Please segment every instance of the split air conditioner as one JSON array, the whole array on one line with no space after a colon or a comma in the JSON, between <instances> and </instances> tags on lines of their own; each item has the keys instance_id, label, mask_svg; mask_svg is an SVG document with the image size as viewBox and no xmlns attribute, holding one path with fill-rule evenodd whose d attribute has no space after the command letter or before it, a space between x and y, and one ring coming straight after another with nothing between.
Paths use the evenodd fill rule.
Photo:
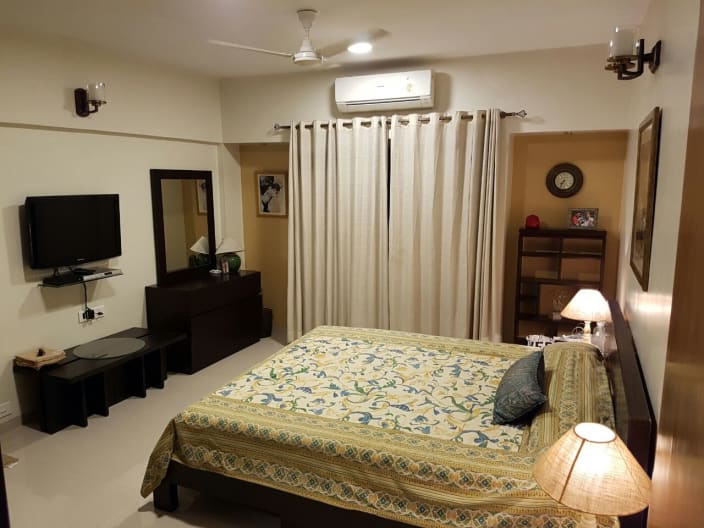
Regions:
<instances>
[{"instance_id":1,"label":"split air conditioner","mask_svg":"<svg viewBox=\"0 0 704 528\"><path fill-rule=\"evenodd\" d=\"M335 98L338 110L344 112L379 111L400 109L429 108L433 106L433 75L431 70L421 70L416 71L337 78L335 82Z\"/></svg>"}]
</instances>

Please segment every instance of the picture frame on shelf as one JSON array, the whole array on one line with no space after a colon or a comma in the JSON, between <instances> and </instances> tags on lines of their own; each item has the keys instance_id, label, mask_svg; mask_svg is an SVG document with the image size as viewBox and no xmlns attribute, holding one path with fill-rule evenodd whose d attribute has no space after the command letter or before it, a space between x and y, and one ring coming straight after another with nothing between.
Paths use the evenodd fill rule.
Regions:
<instances>
[{"instance_id":1,"label":"picture frame on shelf","mask_svg":"<svg viewBox=\"0 0 704 528\"><path fill-rule=\"evenodd\" d=\"M659 107L655 107L640 124L638 136L638 149L636 167L636 181L634 197L632 232L630 250L630 266L643 291L648 291L649 281L649 271L651 255L658 165L661 121L661 111Z\"/></svg>"},{"instance_id":2,"label":"picture frame on shelf","mask_svg":"<svg viewBox=\"0 0 704 528\"><path fill-rule=\"evenodd\" d=\"M568 211L568 227L575 229L596 229L598 222L598 208L570 208Z\"/></svg>"},{"instance_id":3,"label":"picture frame on shelf","mask_svg":"<svg viewBox=\"0 0 704 528\"><path fill-rule=\"evenodd\" d=\"M257 216L287 217L287 173L283 172L259 172L255 174L256 180L255 184L257 193Z\"/></svg>"}]
</instances>

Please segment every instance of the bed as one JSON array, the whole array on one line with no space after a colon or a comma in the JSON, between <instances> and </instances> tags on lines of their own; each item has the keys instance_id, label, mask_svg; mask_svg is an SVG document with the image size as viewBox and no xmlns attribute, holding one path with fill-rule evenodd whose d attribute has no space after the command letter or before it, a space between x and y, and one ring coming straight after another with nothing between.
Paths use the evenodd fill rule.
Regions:
<instances>
[{"instance_id":1,"label":"bed","mask_svg":"<svg viewBox=\"0 0 704 528\"><path fill-rule=\"evenodd\" d=\"M517 345L481 342L379 330L320 327L177 415L168 425L150 457L142 488L144 497L153 492L155 507L169 511L178 507L178 485L221 495L280 515L283 526L428 526L577 527L586 523L605 528L619 525L614 518L589 516L561 506L542 492L531 476L535 457L577 421L596 421L616 428L627 443L637 436L644 452L634 452L643 465L651 464L653 422L635 355L633 365L624 357L635 350L620 312L614 315L619 351L604 364L592 348L581 344L557 344L545 348L547 404L530 420L517 426L500 426L490 423L495 390L503 374L512 363L535 350ZM621 526L640 526L642 516L625 519ZM634 408L644 402L646 410ZM651 440L642 438L647 430Z\"/></svg>"}]
</instances>

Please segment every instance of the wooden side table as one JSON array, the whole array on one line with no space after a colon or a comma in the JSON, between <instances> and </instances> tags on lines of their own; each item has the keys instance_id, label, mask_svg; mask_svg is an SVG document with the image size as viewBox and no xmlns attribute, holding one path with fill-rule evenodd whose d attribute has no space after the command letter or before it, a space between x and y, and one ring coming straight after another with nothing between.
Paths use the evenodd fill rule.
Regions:
<instances>
[{"instance_id":1,"label":"wooden side table","mask_svg":"<svg viewBox=\"0 0 704 528\"><path fill-rule=\"evenodd\" d=\"M84 359L76 357L72 352L75 347L67 350L65 359L58 363L44 367L38 371L31 368L15 366L15 373L38 378L40 390L41 416L41 430L52 434L70 425L87 426L87 418L93 414L108 416L110 406L131 396L145 397L147 387L163 388L167 373L167 362L168 348L186 340L185 333L153 333L143 328L131 328L106 337L129 337L142 339L146 345L137 352L120 357L104 359Z\"/></svg>"}]
</instances>

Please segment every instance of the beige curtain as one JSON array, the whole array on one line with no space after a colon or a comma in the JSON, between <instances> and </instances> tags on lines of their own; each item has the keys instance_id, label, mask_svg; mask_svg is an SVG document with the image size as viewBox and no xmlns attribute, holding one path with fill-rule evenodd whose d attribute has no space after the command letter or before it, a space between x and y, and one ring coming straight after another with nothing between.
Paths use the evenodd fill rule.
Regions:
<instances>
[{"instance_id":1,"label":"beige curtain","mask_svg":"<svg viewBox=\"0 0 704 528\"><path fill-rule=\"evenodd\" d=\"M499 340L500 328L503 245L501 234L496 232L497 218L505 212L502 200L497 200L496 191L498 130L500 121L499 110L473 112L471 120L461 119L463 113L455 113L449 122L442 122L439 114L429 114L429 123L421 123L419 115L392 118L389 237L389 324L392 329L469 338Z\"/></svg>"},{"instance_id":2,"label":"beige curtain","mask_svg":"<svg viewBox=\"0 0 704 528\"><path fill-rule=\"evenodd\" d=\"M388 230L387 147L388 127L384 118L373 118L335 121L292 124L289 155L290 207L288 245L288 341L295 339L316 326L324 324L388 328Z\"/></svg>"}]
</instances>

